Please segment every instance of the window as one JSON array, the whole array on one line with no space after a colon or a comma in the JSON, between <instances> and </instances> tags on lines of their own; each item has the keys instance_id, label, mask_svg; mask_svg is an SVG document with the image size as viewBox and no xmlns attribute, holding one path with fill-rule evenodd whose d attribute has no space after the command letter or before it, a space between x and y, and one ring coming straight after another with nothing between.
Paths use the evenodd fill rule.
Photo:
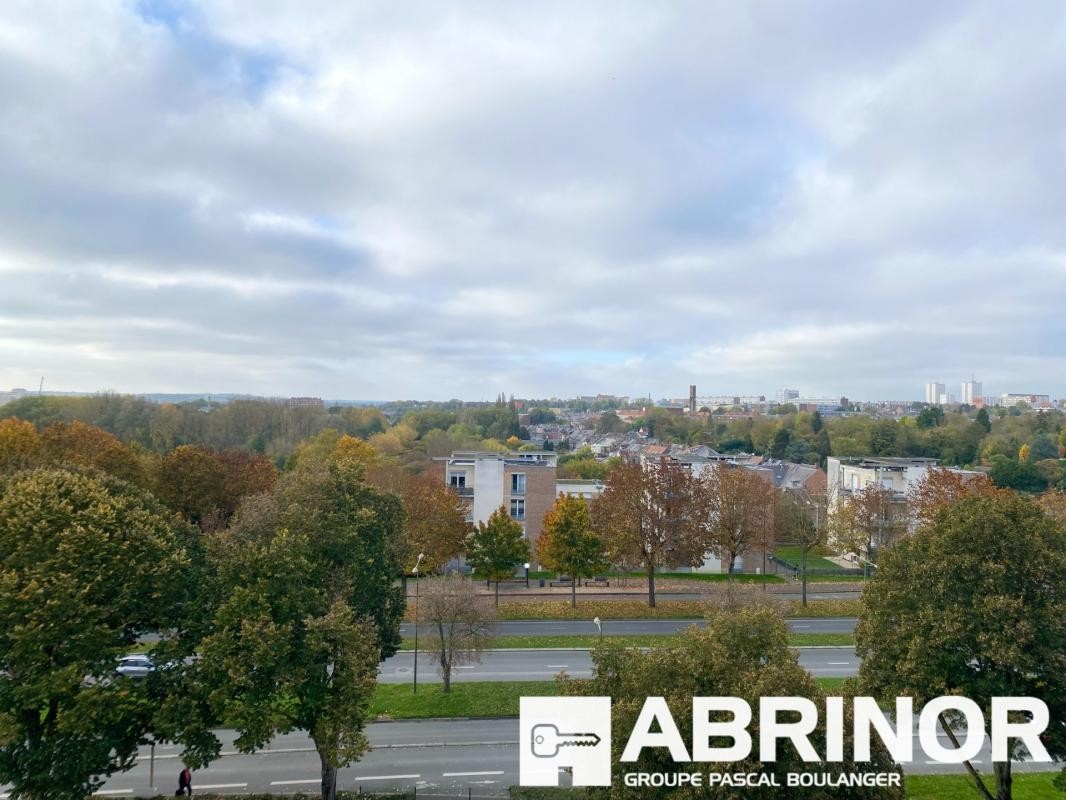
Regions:
<instances>
[{"instance_id":1,"label":"window","mask_svg":"<svg viewBox=\"0 0 1066 800\"><path fill-rule=\"evenodd\" d=\"M466 476L465 473L450 473L450 485L455 488L465 487L465 480Z\"/></svg>"},{"instance_id":2,"label":"window","mask_svg":"<svg viewBox=\"0 0 1066 800\"><path fill-rule=\"evenodd\" d=\"M510 515L513 519L520 520L524 520L525 516L525 499L512 499L511 502Z\"/></svg>"},{"instance_id":3,"label":"window","mask_svg":"<svg viewBox=\"0 0 1066 800\"><path fill-rule=\"evenodd\" d=\"M511 494L525 494L526 488L526 475L523 473L513 473L511 476Z\"/></svg>"}]
</instances>

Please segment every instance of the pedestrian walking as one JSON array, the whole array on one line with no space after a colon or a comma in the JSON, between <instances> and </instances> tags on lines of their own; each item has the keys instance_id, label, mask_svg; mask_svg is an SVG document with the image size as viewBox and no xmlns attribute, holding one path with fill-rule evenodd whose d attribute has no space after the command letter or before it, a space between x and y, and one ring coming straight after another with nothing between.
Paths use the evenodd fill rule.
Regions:
<instances>
[{"instance_id":1,"label":"pedestrian walking","mask_svg":"<svg viewBox=\"0 0 1066 800\"><path fill-rule=\"evenodd\" d=\"M179 786L174 796L192 796L192 776L189 768L185 765L179 774Z\"/></svg>"}]
</instances>

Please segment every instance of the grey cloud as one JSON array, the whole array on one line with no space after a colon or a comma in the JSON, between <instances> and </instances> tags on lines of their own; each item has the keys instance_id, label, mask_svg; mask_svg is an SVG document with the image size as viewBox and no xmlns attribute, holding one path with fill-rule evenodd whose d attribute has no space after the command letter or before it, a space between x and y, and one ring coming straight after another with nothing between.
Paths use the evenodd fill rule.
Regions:
<instances>
[{"instance_id":1,"label":"grey cloud","mask_svg":"<svg viewBox=\"0 0 1066 800\"><path fill-rule=\"evenodd\" d=\"M679 395L691 381L710 391L770 392L780 383L856 397L916 397L925 379L957 380L975 370L992 392L1016 386L1064 394L1062 362L1066 195L1066 107L1057 99L1066 77L1066 13L1052 1L1009 13L997 4L939 3L907 11L833 3L791 10L776 4L461 6L342 3L201 3L189 7L102 4L74 19L57 3L11 4L0 14L0 155L0 384L22 385L43 370L62 388L205 389L351 396L491 397L501 390L540 395L596 391Z\"/></svg>"}]
</instances>

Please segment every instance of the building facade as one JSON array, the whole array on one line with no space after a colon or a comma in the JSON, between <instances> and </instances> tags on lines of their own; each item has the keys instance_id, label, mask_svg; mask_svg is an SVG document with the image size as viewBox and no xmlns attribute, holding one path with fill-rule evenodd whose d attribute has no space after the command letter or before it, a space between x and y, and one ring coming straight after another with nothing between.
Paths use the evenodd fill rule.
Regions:
<instances>
[{"instance_id":1,"label":"building facade","mask_svg":"<svg viewBox=\"0 0 1066 800\"><path fill-rule=\"evenodd\" d=\"M554 502L556 495L557 457L554 452L486 452L471 451L454 453L443 460L445 484L467 502L467 520L474 525L487 522L492 513L502 506L521 526L535 558L535 547L542 530L544 517Z\"/></svg>"},{"instance_id":2,"label":"building facade","mask_svg":"<svg viewBox=\"0 0 1066 800\"><path fill-rule=\"evenodd\" d=\"M941 396L945 394L946 390L945 384L938 382L930 382L925 384L925 403L933 405L941 405Z\"/></svg>"}]
</instances>

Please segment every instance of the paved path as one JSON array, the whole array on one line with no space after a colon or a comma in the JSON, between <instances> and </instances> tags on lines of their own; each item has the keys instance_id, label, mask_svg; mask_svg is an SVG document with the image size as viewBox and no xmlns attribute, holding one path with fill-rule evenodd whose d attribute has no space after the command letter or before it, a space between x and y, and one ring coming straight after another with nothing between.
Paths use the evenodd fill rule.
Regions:
<instances>
[{"instance_id":1,"label":"paved path","mask_svg":"<svg viewBox=\"0 0 1066 800\"><path fill-rule=\"evenodd\" d=\"M452 673L455 682L479 682L549 680L562 671L579 678L591 676L592 666L589 650L558 650L539 649L535 650L500 650L485 652L480 664L465 665ZM852 647L829 647L825 648L799 648L800 664L818 677L843 677L857 674L860 662ZM414 652L404 651L386 660L379 669L379 682L384 683L402 683L411 681L414 662ZM419 652L419 682L440 682L432 655Z\"/></svg>"}]
</instances>

